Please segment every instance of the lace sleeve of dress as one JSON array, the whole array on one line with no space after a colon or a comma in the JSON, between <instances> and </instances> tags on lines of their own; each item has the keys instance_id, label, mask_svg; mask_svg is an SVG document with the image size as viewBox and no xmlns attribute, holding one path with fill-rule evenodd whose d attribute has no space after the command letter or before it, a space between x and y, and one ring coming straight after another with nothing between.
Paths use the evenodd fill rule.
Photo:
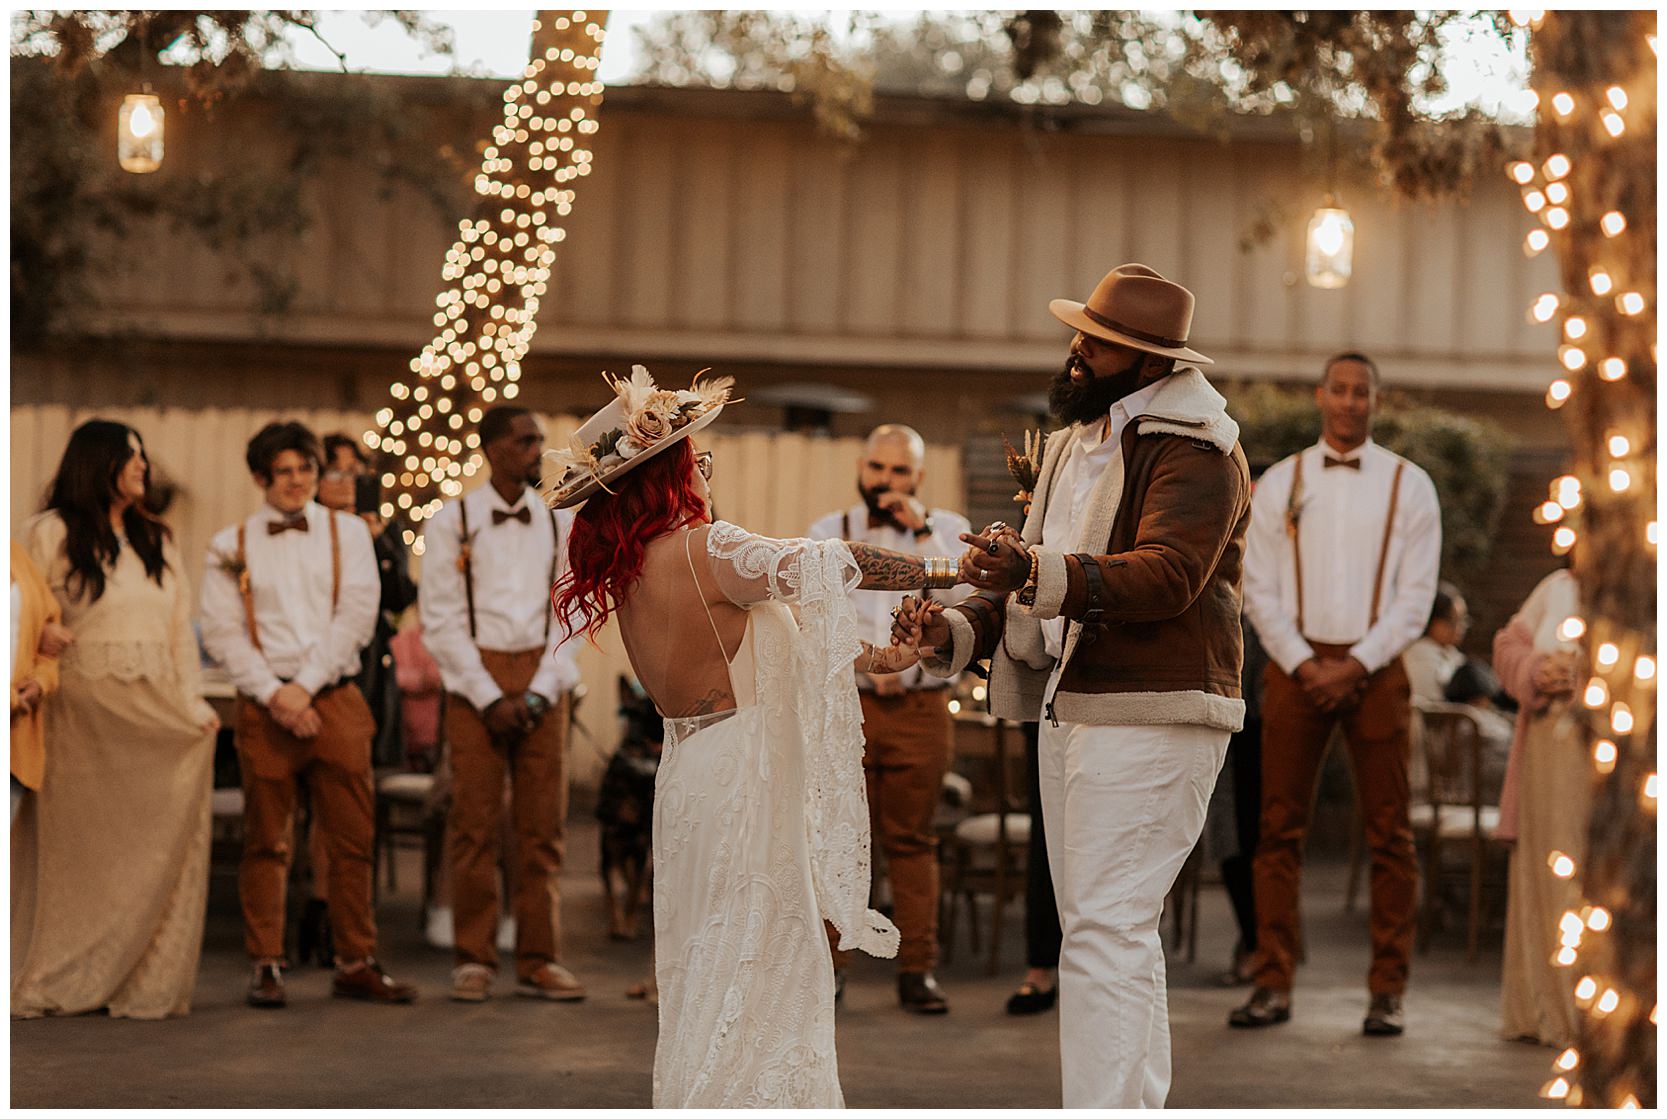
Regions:
<instances>
[{"instance_id":1,"label":"lace sleeve of dress","mask_svg":"<svg viewBox=\"0 0 1667 1119\"><path fill-rule=\"evenodd\" d=\"M768 600L797 603L802 587L801 562L808 548L819 542L802 539L777 539L750 533L728 522L715 521L708 531L707 550L710 569L720 590L733 604L745 606ZM845 589L849 591L860 579L860 572L848 549L843 549L848 570Z\"/></svg>"},{"instance_id":2,"label":"lace sleeve of dress","mask_svg":"<svg viewBox=\"0 0 1667 1119\"><path fill-rule=\"evenodd\" d=\"M849 593L859 580L856 566L844 541L804 541L789 561L798 591L798 630L789 664L765 666L764 672L790 672L787 697L803 734L806 822L810 842L813 886L821 915L839 932L838 946L890 959L899 951L899 932L888 919L867 907L871 883L870 818L862 761L864 745L861 708L850 666L860 647L857 618ZM772 691L761 684L761 694Z\"/></svg>"}]
</instances>

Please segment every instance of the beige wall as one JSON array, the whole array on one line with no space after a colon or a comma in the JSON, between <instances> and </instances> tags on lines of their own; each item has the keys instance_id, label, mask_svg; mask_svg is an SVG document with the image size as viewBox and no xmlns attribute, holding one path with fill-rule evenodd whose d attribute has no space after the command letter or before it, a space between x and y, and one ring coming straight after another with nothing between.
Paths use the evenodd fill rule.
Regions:
<instances>
[{"instance_id":1,"label":"beige wall","mask_svg":"<svg viewBox=\"0 0 1667 1119\"><path fill-rule=\"evenodd\" d=\"M1518 246L1531 223L1503 176L1483 177L1469 201L1417 204L1392 201L1367 183L1341 184L1357 230L1354 280L1340 291L1318 291L1302 280L1303 225L1322 193L1295 142L1243 138L1226 143L1146 116L1137 124L1079 121L1067 132L1023 128L995 113L906 101L883 110L862 144L849 148L818 135L807 116L770 94L619 89L607 95L593 174L581 183L533 355L598 358L1031 373L1056 368L1065 335L1045 307L1056 296L1084 297L1109 266L1142 259L1189 285L1199 297L1193 337L1226 377L1301 377L1342 346L1370 349L1396 385L1537 392L1555 375L1552 327L1528 325L1523 311L1534 293L1555 286L1551 259L1526 259ZM306 234L262 251L299 265L302 284L294 312L281 318L256 314L254 295L198 240L173 229L143 228L106 250L111 266L98 277L106 325L169 338L415 349L428 339L440 265L456 225L406 187L384 197L366 166L339 164L309 200L312 222ZM242 102L218 118L190 151L204 165L244 152L272 127L258 103ZM1243 252L1240 238L1276 202L1290 217L1273 241ZM481 123L459 110L440 118L468 150Z\"/></svg>"},{"instance_id":2,"label":"beige wall","mask_svg":"<svg viewBox=\"0 0 1667 1119\"><path fill-rule=\"evenodd\" d=\"M37 511L73 427L94 416L126 422L141 432L156 471L180 485L180 493L168 516L193 586L199 584L208 540L219 529L248 515L261 499L242 462L247 440L275 415L246 409L163 409L24 407L11 410L11 533ZM774 536L801 536L822 513L855 503L854 476L860 441L816 439L796 435L708 430L701 441L715 452L713 495L718 515L753 531ZM579 664L590 695L581 708L581 730L573 742L574 777L582 784L593 784L617 742L614 680L630 669L612 624L599 637L600 648L580 647ZM960 451L955 447L929 446L923 499L932 505L962 507ZM291 411L284 414L306 423L320 433L364 431L369 416L337 411ZM547 417L552 442L563 441L579 422L571 416ZM485 482L483 470L472 484ZM420 558L413 568L420 580Z\"/></svg>"}]
</instances>

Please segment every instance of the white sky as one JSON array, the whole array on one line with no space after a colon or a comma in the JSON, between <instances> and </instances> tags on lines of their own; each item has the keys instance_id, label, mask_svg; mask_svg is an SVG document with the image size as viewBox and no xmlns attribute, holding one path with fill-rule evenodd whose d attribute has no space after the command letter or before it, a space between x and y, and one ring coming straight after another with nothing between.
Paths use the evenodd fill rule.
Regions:
<instances>
[{"instance_id":1,"label":"white sky","mask_svg":"<svg viewBox=\"0 0 1667 1119\"><path fill-rule=\"evenodd\" d=\"M478 76L509 77L518 74L527 62L532 9L524 10L430 10L426 15L455 29L456 50L452 57L429 55L391 19L371 28L360 11L330 11L322 15L319 31L346 56L349 69L375 72L444 74L456 68ZM1511 50L1483 30L1479 20L1450 43L1449 96L1430 108L1440 111L1474 102L1489 112L1501 112L1507 120L1532 120L1532 101L1526 98L1526 66L1521 38ZM634 26L652 19L657 10L611 10L600 73L603 82L618 83L628 79L637 66ZM293 36L298 65L304 68L339 69L337 59L310 35ZM893 9L898 19L915 19L919 9Z\"/></svg>"}]
</instances>

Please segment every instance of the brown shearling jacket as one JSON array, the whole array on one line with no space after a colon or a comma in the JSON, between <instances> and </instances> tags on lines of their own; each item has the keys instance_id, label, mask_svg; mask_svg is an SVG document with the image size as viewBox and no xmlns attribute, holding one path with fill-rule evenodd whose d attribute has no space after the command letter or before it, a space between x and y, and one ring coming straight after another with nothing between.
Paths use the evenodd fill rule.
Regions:
<instances>
[{"instance_id":1,"label":"brown shearling jacket","mask_svg":"<svg viewBox=\"0 0 1667 1119\"><path fill-rule=\"evenodd\" d=\"M1250 509L1249 471L1224 400L1195 368L1180 368L1123 431L1120 448L1093 490L1081 540L1099 542L1092 555L1072 555L1041 538L1046 507L1067 455L1069 438L1061 432L1049 440L1023 539L1039 559L1036 602L1023 607L1014 596L981 592L946 613L951 629L951 652L926 661L927 670L942 674L963 670L971 660L991 658L991 711L1000 717L1100 725L1193 724L1235 732L1242 726L1244 707L1240 692L1242 563ZM1056 664L1044 649L1041 621L1055 616L1067 619L1061 678L1052 703L1044 710L1046 686Z\"/></svg>"}]
</instances>

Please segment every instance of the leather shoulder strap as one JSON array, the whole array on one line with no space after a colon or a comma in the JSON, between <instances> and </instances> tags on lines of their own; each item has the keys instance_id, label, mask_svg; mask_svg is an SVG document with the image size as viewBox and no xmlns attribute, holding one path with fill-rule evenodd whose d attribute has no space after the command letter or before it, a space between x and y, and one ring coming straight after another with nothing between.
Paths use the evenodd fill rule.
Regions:
<instances>
[{"instance_id":1,"label":"leather shoulder strap","mask_svg":"<svg viewBox=\"0 0 1667 1119\"><path fill-rule=\"evenodd\" d=\"M467 494L459 498L459 506L461 522L461 536L459 552L459 566L464 579L468 618L469 632L472 640L476 639L477 625L472 570L471 545L467 509Z\"/></svg>"},{"instance_id":2,"label":"leather shoulder strap","mask_svg":"<svg viewBox=\"0 0 1667 1119\"><path fill-rule=\"evenodd\" d=\"M1392 538L1393 528L1398 506L1399 490L1406 463L1402 459L1397 465L1393 480L1375 580L1370 613L1370 625L1375 625L1378 619L1383 583L1386 572L1388 554Z\"/></svg>"},{"instance_id":3,"label":"leather shoulder strap","mask_svg":"<svg viewBox=\"0 0 1667 1119\"><path fill-rule=\"evenodd\" d=\"M1299 451L1295 457L1293 477L1287 503L1286 516L1287 530L1292 542L1295 577L1296 601L1296 621L1299 634L1306 638L1304 614L1304 604L1300 542L1299 506L1302 484L1303 452Z\"/></svg>"},{"instance_id":4,"label":"leather shoulder strap","mask_svg":"<svg viewBox=\"0 0 1667 1119\"><path fill-rule=\"evenodd\" d=\"M548 594L553 596L556 580L560 547L559 524L556 511L553 507L547 507L552 535L552 551L549 568L548 585L549 589ZM553 599L546 613L544 632L544 646L548 649L551 626L554 610Z\"/></svg>"},{"instance_id":5,"label":"leather shoulder strap","mask_svg":"<svg viewBox=\"0 0 1667 1119\"><path fill-rule=\"evenodd\" d=\"M246 538L246 522L239 522L236 534L236 563L238 570L237 580L240 595L243 601L249 635L252 643L257 651L261 650L247 559Z\"/></svg>"},{"instance_id":6,"label":"leather shoulder strap","mask_svg":"<svg viewBox=\"0 0 1667 1119\"><path fill-rule=\"evenodd\" d=\"M339 537L339 528L336 511L327 509L332 557L332 574L331 615L334 616L338 604L341 576L341 561Z\"/></svg>"}]
</instances>

